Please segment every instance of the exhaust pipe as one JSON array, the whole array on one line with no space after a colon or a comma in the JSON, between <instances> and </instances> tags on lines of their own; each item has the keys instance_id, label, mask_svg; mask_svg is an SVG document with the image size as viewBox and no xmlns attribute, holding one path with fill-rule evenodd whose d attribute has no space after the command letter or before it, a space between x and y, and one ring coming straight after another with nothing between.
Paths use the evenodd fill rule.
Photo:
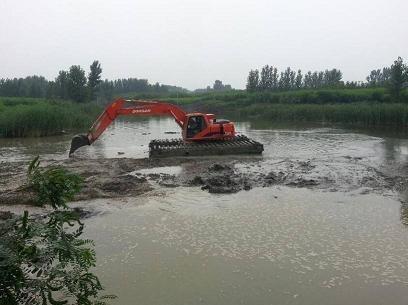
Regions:
<instances>
[{"instance_id":1,"label":"exhaust pipe","mask_svg":"<svg viewBox=\"0 0 408 305\"><path fill-rule=\"evenodd\" d=\"M78 149L83 146L90 145L89 139L88 139L87 135L77 135L72 138L71 145L69 153L69 157L71 157L74 152Z\"/></svg>"}]
</instances>

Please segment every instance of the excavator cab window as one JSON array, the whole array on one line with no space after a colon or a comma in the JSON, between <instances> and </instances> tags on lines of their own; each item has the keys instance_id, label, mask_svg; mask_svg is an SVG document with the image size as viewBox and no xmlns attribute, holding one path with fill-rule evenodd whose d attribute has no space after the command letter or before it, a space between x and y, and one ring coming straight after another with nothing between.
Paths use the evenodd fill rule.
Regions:
<instances>
[{"instance_id":1,"label":"excavator cab window","mask_svg":"<svg viewBox=\"0 0 408 305\"><path fill-rule=\"evenodd\" d=\"M206 123L203 117L201 116L192 116L190 117L189 118L187 128L187 138L191 138L206 128Z\"/></svg>"}]
</instances>

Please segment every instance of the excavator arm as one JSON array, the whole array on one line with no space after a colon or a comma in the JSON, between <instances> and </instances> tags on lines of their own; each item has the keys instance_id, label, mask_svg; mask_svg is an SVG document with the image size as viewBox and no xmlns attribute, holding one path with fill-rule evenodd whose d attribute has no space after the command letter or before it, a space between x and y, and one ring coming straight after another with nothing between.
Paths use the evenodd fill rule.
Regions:
<instances>
[{"instance_id":1,"label":"excavator arm","mask_svg":"<svg viewBox=\"0 0 408 305\"><path fill-rule=\"evenodd\" d=\"M104 111L93 124L87 135L77 135L72 140L69 154L70 156L80 147L91 144L99 138L99 137L114 120L120 115L145 116L173 116L177 124L182 128L187 114L181 109L174 105L157 101L132 100L118 99L107 106Z\"/></svg>"}]
</instances>

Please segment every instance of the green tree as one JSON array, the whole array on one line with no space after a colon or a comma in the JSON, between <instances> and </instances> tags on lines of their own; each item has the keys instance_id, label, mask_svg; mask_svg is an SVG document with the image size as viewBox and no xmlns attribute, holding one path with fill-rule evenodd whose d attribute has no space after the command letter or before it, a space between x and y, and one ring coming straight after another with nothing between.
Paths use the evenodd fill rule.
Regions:
<instances>
[{"instance_id":1,"label":"green tree","mask_svg":"<svg viewBox=\"0 0 408 305\"><path fill-rule=\"evenodd\" d=\"M297 72L295 83L295 87L298 89L302 88L303 78L303 76L301 71L300 68Z\"/></svg>"},{"instance_id":2,"label":"green tree","mask_svg":"<svg viewBox=\"0 0 408 305\"><path fill-rule=\"evenodd\" d=\"M68 82L69 84L69 73L66 71L62 71L64 70L60 71L56 79L55 80L55 92L56 96L61 97L59 98L65 99L69 98L68 87L69 87Z\"/></svg>"},{"instance_id":3,"label":"green tree","mask_svg":"<svg viewBox=\"0 0 408 305\"><path fill-rule=\"evenodd\" d=\"M408 71L407 72L407 67L404 63L402 57L397 57L399 58L393 62L395 63L391 66L390 77L388 84L388 88L391 94L395 99L399 101L400 97L401 90L405 81L408 81L407 77Z\"/></svg>"},{"instance_id":4,"label":"green tree","mask_svg":"<svg viewBox=\"0 0 408 305\"><path fill-rule=\"evenodd\" d=\"M312 73L313 72L309 71L305 74L304 78L304 82L303 86L308 89L312 88Z\"/></svg>"},{"instance_id":5,"label":"green tree","mask_svg":"<svg viewBox=\"0 0 408 305\"><path fill-rule=\"evenodd\" d=\"M90 68L90 72L88 76L88 88L91 101L95 98L95 93L101 82L101 78L102 70L100 63L96 60L91 64Z\"/></svg>"},{"instance_id":6,"label":"green tree","mask_svg":"<svg viewBox=\"0 0 408 305\"><path fill-rule=\"evenodd\" d=\"M160 92L161 87L160 86L159 82L156 82L155 85L152 86L153 91L156 92Z\"/></svg>"},{"instance_id":7,"label":"green tree","mask_svg":"<svg viewBox=\"0 0 408 305\"><path fill-rule=\"evenodd\" d=\"M45 97L48 89L49 82L45 78L41 76L34 75L32 76L28 76L24 78L0 79L0 96L27 97Z\"/></svg>"},{"instance_id":8,"label":"green tree","mask_svg":"<svg viewBox=\"0 0 408 305\"><path fill-rule=\"evenodd\" d=\"M282 71L280 76L279 83L279 88L282 90L290 90L293 83L294 83L295 79L295 72L290 69L292 68L288 67L287 68L283 73Z\"/></svg>"},{"instance_id":9,"label":"green tree","mask_svg":"<svg viewBox=\"0 0 408 305\"><path fill-rule=\"evenodd\" d=\"M86 98L86 86L87 80L85 75L85 71L78 65L73 65L72 67L71 65L68 75L68 97L77 102L84 102Z\"/></svg>"},{"instance_id":10,"label":"green tree","mask_svg":"<svg viewBox=\"0 0 408 305\"><path fill-rule=\"evenodd\" d=\"M290 77L290 89L295 89L296 87L296 72L292 70L291 70L289 75Z\"/></svg>"},{"instance_id":11,"label":"green tree","mask_svg":"<svg viewBox=\"0 0 408 305\"><path fill-rule=\"evenodd\" d=\"M214 84L213 85L213 90L216 91L223 91L224 87L224 86L221 80L215 80Z\"/></svg>"},{"instance_id":12,"label":"green tree","mask_svg":"<svg viewBox=\"0 0 408 305\"><path fill-rule=\"evenodd\" d=\"M391 74L391 68L389 67L384 67L382 70L382 74L380 80L383 86L385 84L389 81Z\"/></svg>"},{"instance_id":13,"label":"green tree","mask_svg":"<svg viewBox=\"0 0 408 305\"><path fill-rule=\"evenodd\" d=\"M271 84L272 82L271 86L272 90L276 90L278 89L279 79L278 70L275 66L275 68L271 69Z\"/></svg>"},{"instance_id":14,"label":"green tree","mask_svg":"<svg viewBox=\"0 0 408 305\"><path fill-rule=\"evenodd\" d=\"M252 70L250 71L247 79L246 90L249 92L254 92L258 90L259 88L259 72L256 68L256 70Z\"/></svg>"},{"instance_id":15,"label":"green tree","mask_svg":"<svg viewBox=\"0 0 408 305\"><path fill-rule=\"evenodd\" d=\"M112 100L114 91L114 85L113 81L110 81L106 79L107 80L105 80L101 82L98 94L98 98L99 98L105 101L109 101Z\"/></svg>"},{"instance_id":16,"label":"green tree","mask_svg":"<svg viewBox=\"0 0 408 305\"><path fill-rule=\"evenodd\" d=\"M368 86L373 87L377 86L381 84L382 74L381 70L379 69L375 70L373 70L371 71L369 76L366 77L367 82Z\"/></svg>"},{"instance_id":17,"label":"green tree","mask_svg":"<svg viewBox=\"0 0 408 305\"><path fill-rule=\"evenodd\" d=\"M259 88L261 90L269 90L271 87L270 82L271 84L270 77L270 69L269 65L264 65L266 66L262 67L260 75Z\"/></svg>"},{"instance_id":18,"label":"green tree","mask_svg":"<svg viewBox=\"0 0 408 305\"><path fill-rule=\"evenodd\" d=\"M261 72L259 84L259 89L262 90L271 90L276 89L275 87L277 80L275 78L277 74L277 69L272 67L273 66L266 65L262 68Z\"/></svg>"},{"instance_id":19,"label":"green tree","mask_svg":"<svg viewBox=\"0 0 408 305\"><path fill-rule=\"evenodd\" d=\"M82 180L79 176L72 174L60 167L55 167L45 170L40 168L38 157L30 163L28 174L28 187L36 193L39 205L49 204L53 207L53 211L42 217L30 217L27 211L20 217L16 217L0 222L0 305L13 305L28 304L37 305L44 304L59 305L66 304L89 305L105 304L104 300L114 296L98 296L103 288L99 280L90 270L95 264L95 251L90 247L93 241L79 238L83 234L84 224L80 221L78 213L68 208L66 204L77 193L81 186Z\"/></svg>"},{"instance_id":20,"label":"green tree","mask_svg":"<svg viewBox=\"0 0 408 305\"><path fill-rule=\"evenodd\" d=\"M331 69L333 70L325 70L324 74L323 83L320 85L323 86L331 88L336 87L341 83L342 76L342 72L341 71L336 69Z\"/></svg>"}]
</instances>

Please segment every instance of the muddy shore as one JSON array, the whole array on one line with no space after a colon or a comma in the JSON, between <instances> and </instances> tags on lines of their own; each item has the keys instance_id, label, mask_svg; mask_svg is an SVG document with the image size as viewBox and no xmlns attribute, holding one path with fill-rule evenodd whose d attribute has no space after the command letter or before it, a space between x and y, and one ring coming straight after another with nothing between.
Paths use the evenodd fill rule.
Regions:
<instances>
[{"instance_id":1,"label":"muddy shore","mask_svg":"<svg viewBox=\"0 0 408 305\"><path fill-rule=\"evenodd\" d=\"M204 191L212 193L234 193L258 187L282 186L311 188L326 191L347 191L358 190L362 193L396 191L403 192L407 187L406 177L399 172L376 168L364 164L364 160L343 156L344 166L319 162L312 159L304 161L287 159L275 160L265 160L261 158L238 158L230 159L204 158L141 159L124 158L104 159L88 159L76 158L59 161L43 161L42 166L46 167L57 166L62 166L84 177L84 185L82 190L75 199L76 201L100 198L109 198L132 197L148 193L158 187L173 187L184 186L199 187ZM23 204L35 204L34 196L26 187L26 176L27 162L2 162L0 168L0 205Z\"/></svg>"}]
</instances>

